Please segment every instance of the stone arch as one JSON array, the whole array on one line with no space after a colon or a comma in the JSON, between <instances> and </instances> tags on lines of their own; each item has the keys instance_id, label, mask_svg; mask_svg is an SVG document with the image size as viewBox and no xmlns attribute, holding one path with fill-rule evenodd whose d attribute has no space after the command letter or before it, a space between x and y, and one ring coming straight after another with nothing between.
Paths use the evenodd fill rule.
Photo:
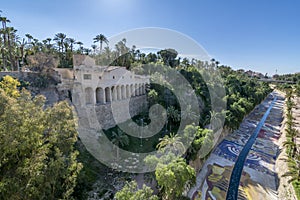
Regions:
<instances>
[{"instance_id":1,"label":"stone arch","mask_svg":"<svg viewBox=\"0 0 300 200\"><path fill-rule=\"evenodd\" d=\"M132 83L130 86L131 97L135 96L134 85Z\"/></svg>"},{"instance_id":2,"label":"stone arch","mask_svg":"<svg viewBox=\"0 0 300 200\"><path fill-rule=\"evenodd\" d=\"M138 84L136 82L135 87L135 96L138 96L139 95L138 90Z\"/></svg>"},{"instance_id":3,"label":"stone arch","mask_svg":"<svg viewBox=\"0 0 300 200\"><path fill-rule=\"evenodd\" d=\"M125 86L123 84L121 87L121 98L124 99L126 98Z\"/></svg>"},{"instance_id":4,"label":"stone arch","mask_svg":"<svg viewBox=\"0 0 300 200\"><path fill-rule=\"evenodd\" d=\"M116 86L112 86L111 89L111 91L112 101L116 101L117 99L117 95Z\"/></svg>"},{"instance_id":5,"label":"stone arch","mask_svg":"<svg viewBox=\"0 0 300 200\"><path fill-rule=\"evenodd\" d=\"M146 94L145 93L145 85L146 84L142 83L142 95Z\"/></svg>"},{"instance_id":6,"label":"stone arch","mask_svg":"<svg viewBox=\"0 0 300 200\"><path fill-rule=\"evenodd\" d=\"M140 82L139 87L139 95L142 95L142 84Z\"/></svg>"},{"instance_id":7,"label":"stone arch","mask_svg":"<svg viewBox=\"0 0 300 200\"><path fill-rule=\"evenodd\" d=\"M94 100L93 89L90 87L86 88L85 89L85 100L86 104L94 104Z\"/></svg>"},{"instance_id":8,"label":"stone arch","mask_svg":"<svg viewBox=\"0 0 300 200\"><path fill-rule=\"evenodd\" d=\"M111 102L111 91L110 87L106 87L105 90L105 98L106 102Z\"/></svg>"},{"instance_id":9,"label":"stone arch","mask_svg":"<svg viewBox=\"0 0 300 200\"><path fill-rule=\"evenodd\" d=\"M121 98L121 87L119 86L120 85L116 86L117 91L116 89L117 95L117 100L120 100Z\"/></svg>"},{"instance_id":10,"label":"stone arch","mask_svg":"<svg viewBox=\"0 0 300 200\"><path fill-rule=\"evenodd\" d=\"M105 99L104 92L103 88L99 87L96 89L96 103L104 104L105 103Z\"/></svg>"},{"instance_id":11,"label":"stone arch","mask_svg":"<svg viewBox=\"0 0 300 200\"><path fill-rule=\"evenodd\" d=\"M126 85L126 97L129 98L131 97L130 92L130 86L128 85Z\"/></svg>"}]
</instances>

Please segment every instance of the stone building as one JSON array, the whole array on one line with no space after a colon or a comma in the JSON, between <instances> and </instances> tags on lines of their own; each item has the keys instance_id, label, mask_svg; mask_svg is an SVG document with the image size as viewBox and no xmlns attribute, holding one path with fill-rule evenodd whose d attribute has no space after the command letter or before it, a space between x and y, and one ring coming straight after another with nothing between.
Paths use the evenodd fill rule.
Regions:
<instances>
[{"instance_id":1,"label":"stone building","mask_svg":"<svg viewBox=\"0 0 300 200\"><path fill-rule=\"evenodd\" d=\"M139 96L145 95L146 93L145 89L147 84L149 84L149 78L144 76L136 75L132 72L125 69L125 67L111 66L97 66L92 58L82 55L75 55L74 58L74 83L80 83L84 91L85 95L85 104L106 104L110 103L114 101L120 101L134 97Z\"/></svg>"},{"instance_id":2,"label":"stone building","mask_svg":"<svg viewBox=\"0 0 300 200\"><path fill-rule=\"evenodd\" d=\"M102 127L102 128L107 129L112 127L119 123L123 122L136 115L145 109L147 105L146 90L146 85L149 84L149 77L137 75L123 67L115 66L97 66L94 60L88 56L82 55L75 55L73 61L74 65L73 70L72 91L73 103L77 110L81 108L95 110L98 121ZM67 79L63 80L62 78L62 85L67 85L68 83ZM66 73L65 77L69 77L70 73ZM64 76L62 70L60 75Z\"/></svg>"}]
</instances>

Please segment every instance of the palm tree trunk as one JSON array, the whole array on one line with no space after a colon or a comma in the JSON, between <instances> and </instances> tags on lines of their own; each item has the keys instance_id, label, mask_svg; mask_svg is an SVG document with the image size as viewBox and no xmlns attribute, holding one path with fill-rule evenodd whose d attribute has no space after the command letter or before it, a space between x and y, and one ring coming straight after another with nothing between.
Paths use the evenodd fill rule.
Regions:
<instances>
[{"instance_id":1,"label":"palm tree trunk","mask_svg":"<svg viewBox=\"0 0 300 200\"><path fill-rule=\"evenodd\" d=\"M15 71L15 67L16 67L14 58L13 58L11 46L10 35L8 32L8 38L6 39L8 39L7 43L8 41L7 45L8 43L9 57L10 61L12 70Z\"/></svg>"},{"instance_id":2,"label":"palm tree trunk","mask_svg":"<svg viewBox=\"0 0 300 200\"><path fill-rule=\"evenodd\" d=\"M3 67L6 72L7 70L7 63L4 51L4 49L1 49L2 58L3 62Z\"/></svg>"}]
</instances>

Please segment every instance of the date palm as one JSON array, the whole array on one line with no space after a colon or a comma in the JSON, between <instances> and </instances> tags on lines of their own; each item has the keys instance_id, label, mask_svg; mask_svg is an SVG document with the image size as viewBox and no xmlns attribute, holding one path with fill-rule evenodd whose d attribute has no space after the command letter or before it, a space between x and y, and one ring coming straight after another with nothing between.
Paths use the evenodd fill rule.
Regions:
<instances>
[{"instance_id":1,"label":"date palm","mask_svg":"<svg viewBox=\"0 0 300 200\"><path fill-rule=\"evenodd\" d=\"M76 42L76 40L72 38L68 38L65 40L69 43L70 47L70 51L73 52L73 47Z\"/></svg>"},{"instance_id":2,"label":"date palm","mask_svg":"<svg viewBox=\"0 0 300 200\"><path fill-rule=\"evenodd\" d=\"M165 135L164 137L159 139L160 141L158 145L157 146L158 150L165 152L165 151L169 151L177 155L180 155L184 153L186 149L185 148L182 142L182 138L176 134L175 133L171 133L169 137L169 135Z\"/></svg>"},{"instance_id":3,"label":"date palm","mask_svg":"<svg viewBox=\"0 0 300 200\"><path fill-rule=\"evenodd\" d=\"M59 47L59 51L63 52L64 40L66 39L66 35L63 33L57 33L54 38L54 39L57 43Z\"/></svg>"},{"instance_id":4,"label":"date palm","mask_svg":"<svg viewBox=\"0 0 300 200\"><path fill-rule=\"evenodd\" d=\"M0 21L2 24L2 29L1 31L3 39L3 46L4 48L8 48L7 45L7 40L6 25L8 23L10 23L10 20L5 17L0 17ZM4 68L6 68L7 62L6 58L5 61L3 59L4 64Z\"/></svg>"},{"instance_id":5,"label":"date palm","mask_svg":"<svg viewBox=\"0 0 300 200\"><path fill-rule=\"evenodd\" d=\"M107 44L108 44L108 39L102 34L97 35L93 40L94 40L94 43L99 42L100 54L102 52L102 48L103 42Z\"/></svg>"}]
</instances>

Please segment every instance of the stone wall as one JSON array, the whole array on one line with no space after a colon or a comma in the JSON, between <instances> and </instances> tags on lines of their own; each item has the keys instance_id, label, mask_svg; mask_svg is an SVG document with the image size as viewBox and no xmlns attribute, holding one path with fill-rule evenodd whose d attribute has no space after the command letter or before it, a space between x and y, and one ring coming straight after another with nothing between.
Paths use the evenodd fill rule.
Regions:
<instances>
[{"instance_id":1,"label":"stone wall","mask_svg":"<svg viewBox=\"0 0 300 200\"><path fill-rule=\"evenodd\" d=\"M19 80L25 81L29 81L39 76L39 73L31 72L20 72L14 71L16 72L0 72L0 79L7 75L12 76L10 77L17 78Z\"/></svg>"},{"instance_id":2,"label":"stone wall","mask_svg":"<svg viewBox=\"0 0 300 200\"><path fill-rule=\"evenodd\" d=\"M145 94L141 96L132 97L128 100L126 100L116 101L112 103L104 104L97 104L95 105L95 109L98 121L102 127L104 129L108 129L113 127L117 125L116 124L124 122L129 119L137 115L143 111L147 108L147 99Z\"/></svg>"}]
</instances>

